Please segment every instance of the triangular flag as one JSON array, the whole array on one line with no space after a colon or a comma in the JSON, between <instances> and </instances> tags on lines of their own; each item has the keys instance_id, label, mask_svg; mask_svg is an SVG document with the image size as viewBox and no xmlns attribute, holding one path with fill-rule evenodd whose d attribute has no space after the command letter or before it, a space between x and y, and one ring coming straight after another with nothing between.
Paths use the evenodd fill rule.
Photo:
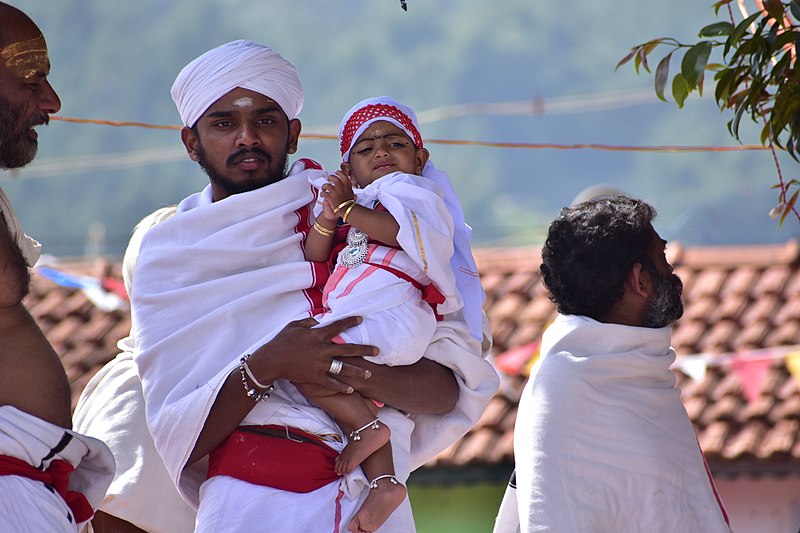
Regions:
<instances>
[{"instance_id":1,"label":"triangular flag","mask_svg":"<svg viewBox=\"0 0 800 533\"><path fill-rule=\"evenodd\" d=\"M91 287L87 288L81 289L88 299L98 308L103 311L108 312L126 308L127 304L126 301L114 293L108 292L98 287Z\"/></svg>"},{"instance_id":2,"label":"triangular flag","mask_svg":"<svg viewBox=\"0 0 800 533\"><path fill-rule=\"evenodd\" d=\"M800 385L800 352L788 352L785 357L785 363L795 381Z\"/></svg>"},{"instance_id":3,"label":"triangular flag","mask_svg":"<svg viewBox=\"0 0 800 533\"><path fill-rule=\"evenodd\" d=\"M707 373L708 363L706 356L698 355L700 356L687 356L682 358L676 362L675 367L677 368L694 381L703 381Z\"/></svg>"},{"instance_id":4,"label":"triangular flag","mask_svg":"<svg viewBox=\"0 0 800 533\"><path fill-rule=\"evenodd\" d=\"M748 402L752 402L760 396L762 386L771 365L772 357L763 357L748 359L741 357L735 357L731 362L732 369L738 378L742 386L743 393Z\"/></svg>"},{"instance_id":5,"label":"triangular flag","mask_svg":"<svg viewBox=\"0 0 800 533\"><path fill-rule=\"evenodd\" d=\"M516 376L523 375L525 370L530 368L529 362L538 356L540 341L537 341L523 345L499 354L495 359L495 366L507 375Z\"/></svg>"}]
</instances>

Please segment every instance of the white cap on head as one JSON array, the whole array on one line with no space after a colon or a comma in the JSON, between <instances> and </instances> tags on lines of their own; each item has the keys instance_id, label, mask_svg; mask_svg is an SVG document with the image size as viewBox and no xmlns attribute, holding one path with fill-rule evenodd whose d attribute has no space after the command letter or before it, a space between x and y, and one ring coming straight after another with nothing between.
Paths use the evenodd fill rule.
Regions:
<instances>
[{"instance_id":1,"label":"white cap on head","mask_svg":"<svg viewBox=\"0 0 800 533\"><path fill-rule=\"evenodd\" d=\"M403 130L412 140L417 148L424 148L416 113L411 108L387 96L380 96L363 100L350 109L344 117L339 128L340 151L345 162L349 161L349 154L353 144L358 138L374 121L386 121L394 124Z\"/></svg>"},{"instance_id":2,"label":"white cap on head","mask_svg":"<svg viewBox=\"0 0 800 533\"><path fill-rule=\"evenodd\" d=\"M296 118L302 108L304 98L303 89L294 65L282 57L279 53L264 45L248 40L237 40L220 46L205 53L184 67L178 75L171 89L171 93L184 125L189 127L193 126L206 110L225 94L238 87L254 91L272 99L278 104L290 120Z\"/></svg>"}]
</instances>

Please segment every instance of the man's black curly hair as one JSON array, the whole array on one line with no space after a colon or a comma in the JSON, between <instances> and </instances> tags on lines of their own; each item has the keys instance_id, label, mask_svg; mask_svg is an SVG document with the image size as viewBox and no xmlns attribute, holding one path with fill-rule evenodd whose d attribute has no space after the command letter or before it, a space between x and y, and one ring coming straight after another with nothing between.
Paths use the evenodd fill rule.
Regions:
<instances>
[{"instance_id":1,"label":"man's black curly hair","mask_svg":"<svg viewBox=\"0 0 800 533\"><path fill-rule=\"evenodd\" d=\"M562 210L558 218L550 225L546 242L542 250L542 263L540 270L544 283L550 292L550 299L557 304L559 313L581 315L600 320L607 315L614 304L622 298L625 280L629 274L634 263L640 263L647 267L653 265L647 253L653 237L651 222L656 216L656 209L644 202L624 196L615 196L585 202Z\"/></svg>"}]
</instances>

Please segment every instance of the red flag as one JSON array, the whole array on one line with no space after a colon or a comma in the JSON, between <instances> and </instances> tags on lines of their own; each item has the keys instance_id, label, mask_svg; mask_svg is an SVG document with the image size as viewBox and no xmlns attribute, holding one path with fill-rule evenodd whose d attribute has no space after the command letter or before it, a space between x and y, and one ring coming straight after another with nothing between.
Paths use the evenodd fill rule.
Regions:
<instances>
[{"instance_id":1,"label":"red flag","mask_svg":"<svg viewBox=\"0 0 800 533\"><path fill-rule=\"evenodd\" d=\"M773 358L771 356L752 358L745 358L737 355L731 362L732 369L741 383L743 394L749 403L759 398L763 383L768 373Z\"/></svg>"}]
</instances>

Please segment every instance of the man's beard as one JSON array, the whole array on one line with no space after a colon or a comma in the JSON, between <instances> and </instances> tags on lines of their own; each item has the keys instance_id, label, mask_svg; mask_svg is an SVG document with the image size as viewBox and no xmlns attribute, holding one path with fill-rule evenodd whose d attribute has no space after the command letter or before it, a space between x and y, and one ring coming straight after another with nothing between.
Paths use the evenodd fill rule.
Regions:
<instances>
[{"instance_id":1,"label":"man's beard","mask_svg":"<svg viewBox=\"0 0 800 533\"><path fill-rule=\"evenodd\" d=\"M0 100L0 168L9 169L24 167L35 158L39 143L28 135L28 131L35 126L49 123L49 115L44 112L38 112L29 117L21 131L14 131L15 124L19 124L21 111L4 101Z\"/></svg>"},{"instance_id":2,"label":"man's beard","mask_svg":"<svg viewBox=\"0 0 800 533\"><path fill-rule=\"evenodd\" d=\"M681 298L683 285L680 279L677 275L672 274L666 277L659 276L655 269L648 269L654 281L654 294L648 302L642 322L643 327L656 328L664 327L679 319L683 313L683 306Z\"/></svg>"},{"instance_id":3,"label":"man's beard","mask_svg":"<svg viewBox=\"0 0 800 533\"><path fill-rule=\"evenodd\" d=\"M257 171L247 171L247 179L239 181L232 180L217 169L208 161L202 143L198 141L197 152L199 163L209 177L210 181L231 195L252 191L278 182L286 177L288 170L288 164L287 160L288 148L282 155L282 161L278 161L278 165L272 166L273 156L259 148L243 149L230 156L226 162L226 167L232 166L236 160L251 154L266 160L267 164L266 174L259 175Z\"/></svg>"}]
</instances>

